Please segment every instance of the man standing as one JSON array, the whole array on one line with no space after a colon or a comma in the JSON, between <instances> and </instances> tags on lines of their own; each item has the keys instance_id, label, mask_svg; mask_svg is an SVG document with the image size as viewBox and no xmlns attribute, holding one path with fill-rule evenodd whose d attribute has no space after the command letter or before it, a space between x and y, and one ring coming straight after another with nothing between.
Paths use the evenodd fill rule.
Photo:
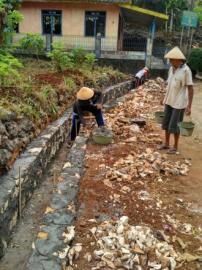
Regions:
<instances>
[{"instance_id":1,"label":"man standing","mask_svg":"<svg viewBox=\"0 0 202 270\"><path fill-rule=\"evenodd\" d=\"M178 147L180 132L178 124L183 121L184 111L187 115L191 115L191 109L193 97L193 87L192 74L190 69L185 62L185 57L181 51L178 47L174 47L173 49L168 52L165 56L166 59L170 59L171 67L168 74L167 89L165 97L162 103L165 105L165 115L163 121L162 127L165 132L165 142L159 148L159 150L168 149L168 153L172 154L176 154ZM170 149L170 136L172 133L174 136L174 146Z\"/></svg>"}]
</instances>

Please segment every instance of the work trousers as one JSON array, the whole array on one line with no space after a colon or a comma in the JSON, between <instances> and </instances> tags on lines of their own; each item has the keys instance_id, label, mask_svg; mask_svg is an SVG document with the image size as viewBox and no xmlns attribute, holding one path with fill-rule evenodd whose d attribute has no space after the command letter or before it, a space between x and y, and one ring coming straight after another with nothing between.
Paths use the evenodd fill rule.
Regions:
<instances>
[{"instance_id":1,"label":"work trousers","mask_svg":"<svg viewBox=\"0 0 202 270\"><path fill-rule=\"evenodd\" d=\"M73 112L72 118L72 122L70 134L70 137L72 141L75 140L76 136L79 134L80 126L81 123L79 118L78 114L77 114ZM105 126L103 117L102 112L99 108L98 110L96 107L89 111L95 116L95 117L98 127Z\"/></svg>"}]
</instances>

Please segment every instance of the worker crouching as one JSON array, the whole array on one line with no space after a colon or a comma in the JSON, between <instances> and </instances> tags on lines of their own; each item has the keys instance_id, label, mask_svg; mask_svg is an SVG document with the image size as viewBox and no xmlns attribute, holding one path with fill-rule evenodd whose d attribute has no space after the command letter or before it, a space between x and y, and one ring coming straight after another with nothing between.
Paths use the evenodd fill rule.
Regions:
<instances>
[{"instance_id":1,"label":"worker crouching","mask_svg":"<svg viewBox=\"0 0 202 270\"><path fill-rule=\"evenodd\" d=\"M99 91L95 91L91 89L86 87L82 87L77 93L77 99L74 104L73 107L72 125L70 135L72 142L76 137L79 133L80 127L81 124L85 126L85 121L84 114L85 112L89 112L93 114L96 120L98 127L105 126L104 121L102 113L102 109L103 97L102 93Z\"/></svg>"},{"instance_id":2,"label":"worker crouching","mask_svg":"<svg viewBox=\"0 0 202 270\"><path fill-rule=\"evenodd\" d=\"M146 67L144 67L144 68L140 70L135 74L134 83L134 88L136 88L145 83L145 82L148 78L149 74L149 69Z\"/></svg>"}]
</instances>

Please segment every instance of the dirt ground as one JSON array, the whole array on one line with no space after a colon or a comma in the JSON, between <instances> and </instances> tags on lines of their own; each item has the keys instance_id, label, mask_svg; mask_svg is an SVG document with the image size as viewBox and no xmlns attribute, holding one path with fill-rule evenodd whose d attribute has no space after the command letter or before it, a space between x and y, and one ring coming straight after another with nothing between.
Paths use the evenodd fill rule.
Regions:
<instances>
[{"instance_id":1,"label":"dirt ground","mask_svg":"<svg viewBox=\"0 0 202 270\"><path fill-rule=\"evenodd\" d=\"M129 223L135 225L145 224L154 230L163 230L165 234L171 237L174 248L182 254L187 253L200 256L202 255L202 170L201 162L202 156L202 120L201 116L202 108L202 83L196 82L192 116L196 126L194 133L191 137L181 137L179 155L168 157L172 161L180 161L189 160L192 165L188 176L171 176L166 178L163 182L154 180L150 177L143 180L137 179L133 179L129 181L121 182L112 181L112 186L103 185L103 180L106 176L106 166L112 167L115 162L121 158L125 159L130 154L134 155L139 151L144 151L147 147L156 148L156 142L149 143L142 140L136 143L130 144L125 144L117 140L109 146L99 146L90 141L87 149L86 168L86 172L81 183L79 197L79 214L76 225L76 236L75 243L83 243L83 249L79 259L75 261L73 269L86 270L92 269L97 263L94 259L89 262L84 257L88 253L92 254L96 247L96 241L89 231L89 229L106 220L115 220L124 215L129 216ZM178 263L178 269L183 270L191 270L202 269L202 265L200 261ZM152 132L158 135L157 142L164 137L159 125L151 120L151 126L144 132ZM138 195L142 190L146 190L150 195L152 199L146 200L139 199ZM181 229L185 224L191 224L192 229L188 234ZM186 248L182 247L178 241L174 240L178 237L185 243ZM123 190L123 184L130 188L129 192ZM112 269L108 267L104 267L105 270ZM169 220L168 215L175 221ZM176 223L181 224L176 227Z\"/></svg>"},{"instance_id":2,"label":"dirt ground","mask_svg":"<svg viewBox=\"0 0 202 270\"><path fill-rule=\"evenodd\" d=\"M106 220L115 220L123 215L128 215L130 225L147 225L155 231L159 230L163 230L165 234L171 237L174 248L181 253L187 252L194 255L202 255L202 168L201 164L202 156L202 119L201 115L202 111L202 83L196 81L195 94L192 116L196 126L193 136L188 138L182 137L180 143L180 154L169 158L172 161L178 160L183 162L185 158L190 160L192 164L188 176L173 176L167 177L162 181L157 181L149 177L143 179L135 178L122 182L112 181L113 188L103 184L103 180L107 172L105 167L99 165L104 164L111 168L115 162L121 158L126 159L129 154L135 155L142 152L148 147L155 149L157 144L163 138L163 134L158 124L151 120L149 125L144 130L148 137L154 136L156 139L146 142L144 136L134 143L127 144L123 143L124 135L121 130L119 136L115 137L115 142L108 146L102 146L96 145L90 140L88 145L86 161L86 171L81 183L78 198L78 216L76 224L76 237L74 243L83 243L83 250L79 257L74 263L73 269L84 270L89 270L96 265L96 261L87 262L84 257L87 252L93 253L96 245L94 237L89 233L89 229ZM0 263L0 270L26 270L25 265L31 251L31 246L41 221L41 215L48 204L49 199L53 186L53 170L58 174L66 157L67 149L65 144L55 161L50 167L40 189L36 191L34 196L24 213L23 219L14 232L12 240L7 253ZM178 269L183 270L197 270L202 269L202 264L198 261L180 264ZM167 214L182 225L186 223L192 225L192 229L190 233L185 233L168 219ZM148 192L150 196L150 200L143 200L138 196L143 190ZM186 245L185 251L174 238L179 237ZM129 187L130 191L124 190L123 186ZM103 270L110 270L111 268L104 267Z\"/></svg>"},{"instance_id":3,"label":"dirt ground","mask_svg":"<svg viewBox=\"0 0 202 270\"><path fill-rule=\"evenodd\" d=\"M192 159L192 168L188 178L179 179L183 193L184 198L193 203L192 210L201 214L202 214L202 166L201 168L202 153L202 105L201 107L202 101L202 83L196 81L195 89L195 93L192 112L192 118L196 125L196 127L192 138L187 138L183 137L181 143L181 150L182 154ZM201 225L202 227L202 220Z\"/></svg>"}]
</instances>

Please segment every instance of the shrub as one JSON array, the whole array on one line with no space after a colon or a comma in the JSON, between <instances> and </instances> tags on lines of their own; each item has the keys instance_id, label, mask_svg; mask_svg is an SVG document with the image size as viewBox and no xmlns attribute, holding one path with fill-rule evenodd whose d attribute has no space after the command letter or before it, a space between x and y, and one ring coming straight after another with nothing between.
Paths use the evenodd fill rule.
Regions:
<instances>
[{"instance_id":1,"label":"shrub","mask_svg":"<svg viewBox=\"0 0 202 270\"><path fill-rule=\"evenodd\" d=\"M2 85L6 86L5 85L6 80L8 85L9 79L10 79L13 81L14 78L17 79L20 77L18 70L18 69L22 67L22 65L17 58L13 57L10 53L0 50L0 83L1 87Z\"/></svg>"},{"instance_id":2,"label":"shrub","mask_svg":"<svg viewBox=\"0 0 202 270\"><path fill-rule=\"evenodd\" d=\"M188 63L191 69L195 71L202 72L202 48L195 48L194 50L193 48L190 54L188 59Z\"/></svg>"},{"instance_id":3,"label":"shrub","mask_svg":"<svg viewBox=\"0 0 202 270\"><path fill-rule=\"evenodd\" d=\"M42 37L39 34L27 33L27 35L21 39L20 39L19 43L21 48L30 52L36 55L36 56L38 60L38 57L39 53L43 51L44 47L44 41Z\"/></svg>"},{"instance_id":4,"label":"shrub","mask_svg":"<svg viewBox=\"0 0 202 270\"><path fill-rule=\"evenodd\" d=\"M88 53L85 55L85 59L84 64L88 67L86 68L92 69L94 64L96 61L96 57L94 53Z\"/></svg>"},{"instance_id":5,"label":"shrub","mask_svg":"<svg viewBox=\"0 0 202 270\"><path fill-rule=\"evenodd\" d=\"M53 50L47 55L51 58L54 69L58 71L58 72L62 72L65 68L72 68L73 66L70 56L71 55L63 50L65 50L64 45L62 42L58 41L52 44Z\"/></svg>"},{"instance_id":6,"label":"shrub","mask_svg":"<svg viewBox=\"0 0 202 270\"><path fill-rule=\"evenodd\" d=\"M76 85L75 81L71 78L67 77L64 77L64 85L66 86L67 90L72 91L72 92L76 89Z\"/></svg>"},{"instance_id":7,"label":"shrub","mask_svg":"<svg viewBox=\"0 0 202 270\"><path fill-rule=\"evenodd\" d=\"M85 62L85 58L86 54L83 48L74 48L71 52L71 59L74 66L74 67L79 68L83 66Z\"/></svg>"}]
</instances>

